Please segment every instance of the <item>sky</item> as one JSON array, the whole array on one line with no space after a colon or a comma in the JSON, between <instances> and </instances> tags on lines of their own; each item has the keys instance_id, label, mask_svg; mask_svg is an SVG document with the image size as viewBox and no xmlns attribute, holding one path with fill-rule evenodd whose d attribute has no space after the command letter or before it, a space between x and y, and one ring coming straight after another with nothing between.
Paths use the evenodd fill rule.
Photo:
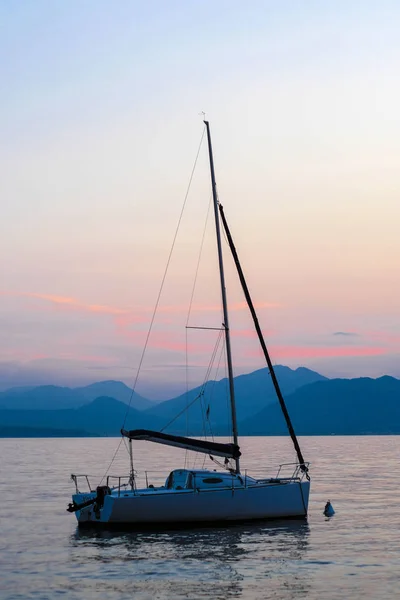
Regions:
<instances>
[{"instance_id":1,"label":"sky","mask_svg":"<svg viewBox=\"0 0 400 600\"><path fill-rule=\"evenodd\" d=\"M75 385L116 378L133 385L203 129L202 110L211 122L217 185L274 363L313 368L330 377L400 375L400 238L398 234L400 215L400 85L398 76L400 60L400 4L396 1L235 1L71 1L64 3L39 0L0 3L0 160L1 178L0 263L0 390L17 385ZM152 398L167 398L204 380L219 331L187 330L186 325L220 327L222 322L212 212L207 219L211 187L204 138L157 312L137 381L137 391ZM235 374L245 373L264 366L227 247L224 243ZM222 377L224 360L219 350L211 376ZM188 312L203 234L204 240L189 319Z\"/></svg>"}]
</instances>

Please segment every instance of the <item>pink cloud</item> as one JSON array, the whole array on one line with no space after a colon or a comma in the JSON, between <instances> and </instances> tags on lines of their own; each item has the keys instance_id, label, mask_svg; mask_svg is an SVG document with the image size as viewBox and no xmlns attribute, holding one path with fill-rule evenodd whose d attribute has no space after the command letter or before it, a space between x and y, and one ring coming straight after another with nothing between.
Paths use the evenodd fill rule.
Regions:
<instances>
[{"instance_id":1,"label":"pink cloud","mask_svg":"<svg viewBox=\"0 0 400 600\"><path fill-rule=\"evenodd\" d=\"M105 305L91 304L83 303L74 298L51 294L31 292L17 292L1 291L0 295L33 298L46 301L56 305L63 307L68 310L75 310L100 314L113 315L126 315L129 320L138 313L151 314L153 309L150 307L136 307L135 312L131 309L127 309ZM159 306L158 312L163 313L180 313L184 314L188 311L188 306L178 305ZM218 312L222 310L220 305L194 305L190 308L192 312ZM268 308L275 308L280 306L278 303L256 302L254 307L259 309ZM235 303L229 306L230 311L239 311L247 309L247 304L244 302Z\"/></svg>"},{"instance_id":2,"label":"pink cloud","mask_svg":"<svg viewBox=\"0 0 400 600\"><path fill-rule=\"evenodd\" d=\"M34 361L40 361L49 359L54 357L42 352L32 351L25 349L0 349L0 361L9 361L23 363L28 363Z\"/></svg>"},{"instance_id":3,"label":"pink cloud","mask_svg":"<svg viewBox=\"0 0 400 600\"><path fill-rule=\"evenodd\" d=\"M90 304L83 307L87 311L94 313L110 315L125 315L132 314L128 310L115 307L111 307L106 305L94 305Z\"/></svg>"},{"instance_id":4,"label":"pink cloud","mask_svg":"<svg viewBox=\"0 0 400 600\"><path fill-rule=\"evenodd\" d=\"M50 358L48 354L40 353L35 353L30 355L29 360L41 360Z\"/></svg>"},{"instance_id":5,"label":"pink cloud","mask_svg":"<svg viewBox=\"0 0 400 600\"><path fill-rule=\"evenodd\" d=\"M204 344L206 343L192 343L190 342L186 345L185 339L177 334L170 332L160 332L155 330L151 332L148 342L148 347L155 349L162 349L175 352L185 352L185 351L198 353L205 352L211 352L214 346L214 343ZM131 342L143 347L147 336L147 331L140 331L124 330L119 333Z\"/></svg>"},{"instance_id":6,"label":"pink cloud","mask_svg":"<svg viewBox=\"0 0 400 600\"><path fill-rule=\"evenodd\" d=\"M26 293L13 294L26 297L31 297L49 301L53 303L60 304L76 304L76 302L73 298L60 296L56 295L47 294L33 293L28 292Z\"/></svg>"},{"instance_id":7,"label":"pink cloud","mask_svg":"<svg viewBox=\"0 0 400 600\"><path fill-rule=\"evenodd\" d=\"M143 317L140 317L137 313L131 310L122 308L105 305L83 303L71 297L67 297L50 294L46 294L30 292L13 292L1 291L0 295L27 298L32 298L42 300L56 306L62 310L105 315L109 315L121 318L125 316L127 323L138 322L142 322L148 320Z\"/></svg>"},{"instance_id":8,"label":"pink cloud","mask_svg":"<svg viewBox=\"0 0 400 600\"><path fill-rule=\"evenodd\" d=\"M233 337L251 339L257 339L257 334L255 330L256 329L247 329L237 330L231 329L231 336ZM263 335L266 336L271 336L275 334L276 332L272 330L263 330Z\"/></svg>"},{"instance_id":9,"label":"pink cloud","mask_svg":"<svg viewBox=\"0 0 400 600\"><path fill-rule=\"evenodd\" d=\"M21 295L45 300L57 305L61 305L69 310L69 309L86 312L109 315L122 315L131 313L126 309L122 309L117 307L113 307L105 305L89 304L82 303L72 298L52 295L32 293L21 294Z\"/></svg>"},{"instance_id":10,"label":"pink cloud","mask_svg":"<svg viewBox=\"0 0 400 600\"><path fill-rule=\"evenodd\" d=\"M259 302L255 301L257 302L253 302L254 308L259 310L262 309L276 308L280 308L282 305L278 303L264 302ZM237 311L244 310L248 310L248 306L246 302L244 301L243 301L229 306L229 310Z\"/></svg>"},{"instance_id":11,"label":"pink cloud","mask_svg":"<svg viewBox=\"0 0 400 600\"><path fill-rule=\"evenodd\" d=\"M29 360L32 354L28 354L25 350L22 350L8 347L6 348L0 348L0 356L2 360L6 359L7 360Z\"/></svg>"},{"instance_id":12,"label":"pink cloud","mask_svg":"<svg viewBox=\"0 0 400 600\"><path fill-rule=\"evenodd\" d=\"M244 330L231 330L230 332L232 337L243 338L253 339L257 338L257 334L255 330L251 329L248 329Z\"/></svg>"},{"instance_id":13,"label":"pink cloud","mask_svg":"<svg viewBox=\"0 0 400 600\"><path fill-rule=\"evenodd\" d=\"M153 348L164 349L170 351L181 352L185 352L187 346L188 351L199 350L199 345L189 344L186 346L185 340L178 336L172 335L168 332L152 332L149 339L149 346Z\"/></svg>"},{"instance_id":14,"label":"pink cloud","mask_svg":"<svg viewBox=\"0 0 400 600\"><path fill-rule=\"evenodd\" d=\"M37 292L14 292L2 291L0 295L18 297L37 300L44 305L34 306L34 310L53 310L111 317L114 323L116 335L137 346L143 347L147 334L147 326L150 322L153 307L137 307L133 310L113 306L91 303L84 303L73 297ZM175 352L207 353L212 351L214 343L211 339L209 343L190 343L186 346L184 336L170 332L161 332L154 329L151 333L149 340L149 348L154 348ZM174 306L160 306L158 312L162 314L182 314L186 315L187 307L176 305ZM210 312L221 312L221 307L217 305L196 305L191 309L198 314ZM59 354L60 358L73 358L77 360L101 361L101 357L80 357L76 354L64 354ZM255 338L254 330L242 330L231 333L239 338ZM233 305L232 309L236 311L244 310L247 306L244 301ZM259 303L259 307L269 307L276 306L267 303ZM134 326L140 324L145 326L140 330L135 330ZM33 360L35 356L25 356L24 360ZM165 326L165 319L162 324Z\"/></svg>"}]
</instances>

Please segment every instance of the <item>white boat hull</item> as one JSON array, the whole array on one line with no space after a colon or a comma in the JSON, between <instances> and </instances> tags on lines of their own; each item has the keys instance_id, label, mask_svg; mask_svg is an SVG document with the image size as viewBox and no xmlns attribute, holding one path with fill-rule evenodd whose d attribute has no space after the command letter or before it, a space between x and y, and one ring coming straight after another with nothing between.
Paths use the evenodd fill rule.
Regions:
<instances>
[{"instance_id":1,"label":"white boat hull","mask_svg":"<svg viewBox=\"0 0 400 600\"><path fill-rule=\"evenodd\" d=\"M123 492L114 491L104 497L104 505L98 509L92 505L77 511L76 514L79 524L88 525L120 524L133 525L172 524L255 520L260 519L296 518L306 517L307 513L310 485L309 481L291 481L276 483L258 483L249 487L212 490L187 490L147 489ZM75 494L72 499L78 504L93 498L95 494Z\"/></svg>"}]
</instances>

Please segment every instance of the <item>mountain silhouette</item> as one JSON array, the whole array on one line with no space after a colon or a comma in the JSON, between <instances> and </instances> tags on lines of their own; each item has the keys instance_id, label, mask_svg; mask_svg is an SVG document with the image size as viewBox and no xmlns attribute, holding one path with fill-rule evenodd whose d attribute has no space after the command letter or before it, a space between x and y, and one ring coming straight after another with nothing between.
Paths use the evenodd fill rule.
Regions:
<instances>
[{"instance_id":1,"label":"mountain silhouette","mask_svg":"<svg viewBox=\"0 0 400 600\"><path fill-rule=\"evenodd\" d=\"M32 388L12 388L4 392L0 393L0 408L23 410L28 410L32 409L39 410L77 408L85 403L84 397L70 388L49 385Z\"/></svg>"},{"instance_id":2,"label":"mountain silhouette","mask_svg":"<svg viewBox=\"0 0 400 600\"><path fill-rule=\"evenodd\" d=\"M170 400L165 401L147 410L146 414L163 419L166 424L180 414L167 429L168 432L183 433L194 435L203 430L204 422L204 416L209 408L209 422L214 433L227 433L231 419L228 381L226 378L219 381L210 381L206 384L204 394L194 402L201 392L201 387L194 388L188 392ZM276 401L276 396L270 375L267 367L248 374L235 377L235 395L238 420L242 420L258 412L267 405ZM304 385L312 382L325 380L326 378L315 372L305 368L300 368L293 370L285 366L277 366L275 369L283 394L287 395ZM187 411L184 409L193 402Z\"/></svg>"},{"instance_id":3,"label":"mountain silhouette","mask_svg":"<svg viewBox=\"0 0 400 600\"><path fill-rule=\"evenodd\" d=\"M39 398L44 389L45 395L39 404L40 409L0 409L0 436L10 436L11 431L20 432L19 436L30 435L48 435L80 435L119 435L126 414L125 429L163 429L170 433L200 436L204 431L204 423L209 434L209 422L215 435L224 435L230 432L230 412L227 383L226 379L217 382L209 382L206 387L204 397L197 399L189 409L187 429L185 410L186 405L199 395L200 387L188 392L188 399L183 395L145 410L138 410L132 406L127 412L127 404L111 397L101 396L89 402L81 393L67 388L56 388L57 398L65 402L83 400L84 404L78 407L46 410L44 406L54 395L54 386L43 386L29 390L22 390L31 400ZM329 380L308 369L292 370L286 367L277 367L277 374L295 430L298 435L315 435L400 434L400 380L387 376L376 379L365 378ZM240 435L288 435L286 424L274 392L268 371L264 369L235 378L236 397ZM20 391L4 396L11 401L9 397L21 398ZM70 396L71 391L80 396ZM112 385L119 382L103 382ZM173 422L165 429L169 421Z\"/></svg>"},{"instance_id":4,"label":"mountain silhouette","mask_svg":"<svg viewBox=\"0 0 400 600\"><path fill-rule=\"evenodd\" d=\"M75 409L49 410L0 410L0 427L24 427L47 428L69 430L84 430L91 434L104 435L118 435L127 412L127 405L115 399L106 397L99 397L90 403L79 408ZM149 417L143 412L130 407L125 425L127 429L140 428L161 428L164 424L155 417Z\"/></svg>"},{"instance_id":5,"label":"mountain silhouette","mask_svg":"<svg viewBox=\"0 0 400 600\"><path fill-rule=\"evenodd\" d=\"M365 378L349 379L338 379L316 382L302 387L286 398L287 407L295 430L298 435L395 434L400 434L400 380L387 376L376 379ZM242 435L287 435L287 428L279 404L276 402L241 423L239 427Z\"/></svg>"},{"instance_id":6,"label":"mountain silhouette","mask_svg":"<svg viewBox=\"0 0 400 600\"><path fill-rule=\"evenodd\" d=\"M102 381L82 387L74 388L56 386L52 385L33 387L26 387L12 388L4 392L0 393L0 408L22 410L47 410L77 408L89 403L99 396L106 396L114 398L128 404L130 400L132 408L142 410L154 406L154 403L144 398L132 390L122 382L116 381Z\"/></svg>"},{"instance_id":7,"label":"mountain silhouette","mask_svg":"<svg viewBox=\"0 0 400 600\"><path fill-rule=\"evenodd\" d=\"M110 380L95 383L82 387L74 388L74 391L77 392L88 401L91 401L101 396L111 397L127 404L131 401L131 406L138 410L145 410L155 405L155 403L141 396L135 392L125 384L119 381Z\"/></svg>"}]
</instances>

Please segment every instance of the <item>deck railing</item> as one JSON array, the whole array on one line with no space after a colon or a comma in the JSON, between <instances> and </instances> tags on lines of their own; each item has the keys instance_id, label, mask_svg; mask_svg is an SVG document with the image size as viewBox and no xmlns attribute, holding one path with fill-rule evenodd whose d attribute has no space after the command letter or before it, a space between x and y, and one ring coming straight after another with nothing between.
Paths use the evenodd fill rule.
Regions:
<instances>
[{"instance_id":1,"label":"deck railing","mask_svg":"<svg viewBox=\"0 0 400 600\"><path fill-rule=\"evenodd\" d=\"M71 480L75 483L76 493L80 493L95 492L97 487L98 483L93 487L89 479L98 481L102 478L94 475L84 474L71 474ZM131 479L131 475L108 475L106 479L106 485L112 490L118 490L118 495L120 495L121 491L129 487L133 489L135 487L135 483ZM84 481L87 486L88 490L83 490L79 489L79 481ZM126 483L123 481L126 480Z\"/></svg>"},{"instance_id":2,"label":"deck railing","mask_svg":"<svg viewBox=\"0 0 400 600\"><path fill-rule=\"evenodd\" d=\"M129 475L108 475L105 484L113 490L117 490L119 496L125 490L129 489L133 491L144 488L157 488L164 487L168 473L164 471L146 471L140 472L135 471L134 478ZM283 463L279 465L275 476L270 476L276 469L270 468L271 469L264 468L261 473L246 469L241 475L246 488L251 481L255 479L260 482L270 483L279 482L301 481L305 477L306 473L301 467L299 463ZM89 480L95 480L100 481L102 477L85 474L72 474L71 478L75 485L76 489L76 493L82 493L78 486L79 481L83 481L87 487L89 492L95 492L96 486L93 487ZM232 486L235 475L232 473ZM309 463L305 463L305 467L309 468Z\"/></svg>"},{"instance_id":3,"label":"deck railing","mask_svg":"<svg viewBox=\"0 0 400 600\"><path fill-rule=\"evenodd\" d=\"M275 477L265 476L265 472L267 471L271 473L273 469L263 469L263 472L246 471L246 475L250 476L259 481L273 481L271 480L287 481L296 480L301 481L306 475L310 463L304 463L306 470L302 469L302 467L299 463L293 462L291 463L283 463L279 465Z\"/></svg>"}]
</instances>

